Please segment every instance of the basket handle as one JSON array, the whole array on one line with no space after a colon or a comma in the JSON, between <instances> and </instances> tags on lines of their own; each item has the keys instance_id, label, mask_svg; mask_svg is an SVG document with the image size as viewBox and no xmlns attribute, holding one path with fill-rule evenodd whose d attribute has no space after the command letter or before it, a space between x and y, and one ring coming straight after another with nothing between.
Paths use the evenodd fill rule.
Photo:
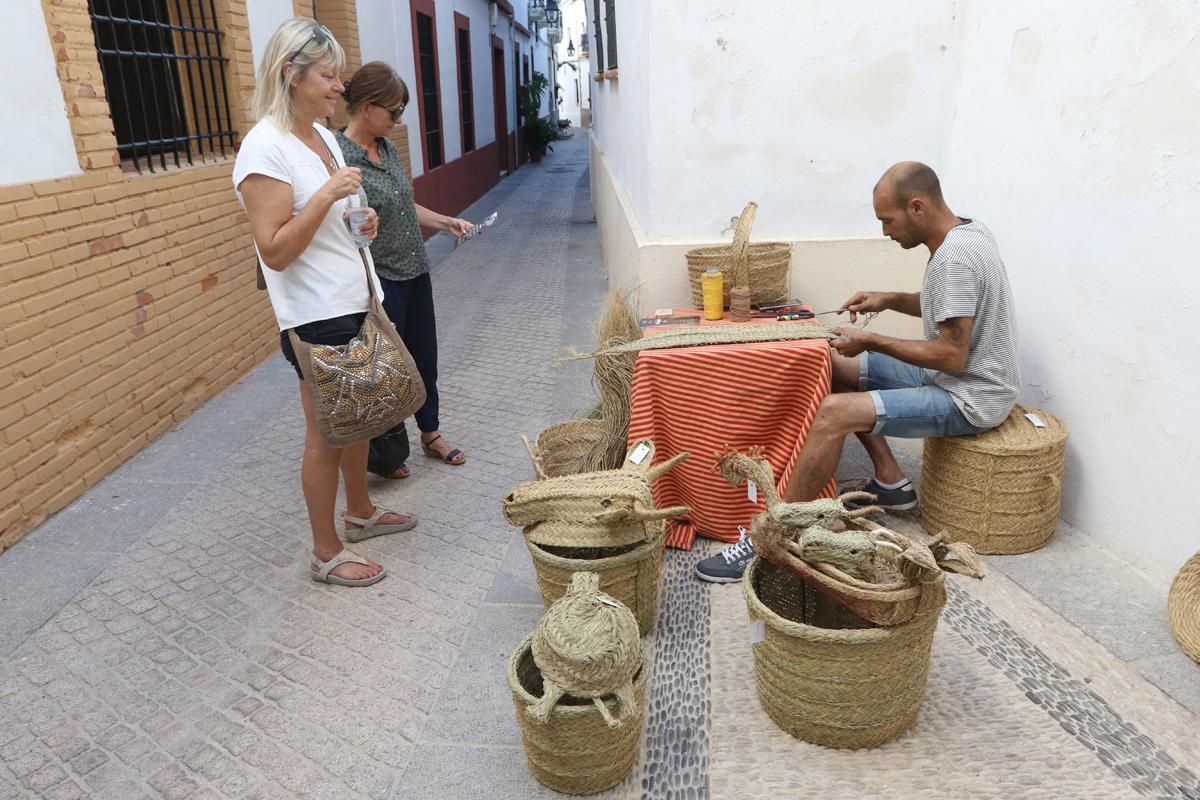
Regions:
<instances>
[{"instance_id":1,"label":"basket handle","mask_svg":"<svg viewBox=\"0 0 1200 800\"><path fill-rule=\"evenodd\" d=\"M750 232L756 217L757 203L750 200L746 205L735 228L732 251L732 279L734 288L749 288L748 252Z\"/></svg>"}]
</instances>

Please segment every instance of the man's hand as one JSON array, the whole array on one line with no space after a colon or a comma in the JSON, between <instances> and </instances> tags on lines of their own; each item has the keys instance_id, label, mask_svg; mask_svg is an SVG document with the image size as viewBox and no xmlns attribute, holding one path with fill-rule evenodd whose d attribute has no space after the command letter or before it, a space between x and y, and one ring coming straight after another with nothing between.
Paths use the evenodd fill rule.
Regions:
<instances>
[{"instance_id":1,"label":"man's hand","mask_svg":"<svg viewBox=\"0 0 1200 800\"><path fill-rule=\"evenodd\" d=\"M868 350L875 337L872 333L856 328L843 326L832 330L838 336L829 343L841 355L845 357L855 357Z\"/></svg>"},{"instance_id":2,"label":"man's hand","mask_svg":"<svg viewBox=\"0 0 1200 800\"><path fill-rule=\"evenodd\" d=\"M842 304L842 307L849 311L851 323L857 321L857 314L880 312L889 308L888 299L888 293L880 292L857 292L854 296Z\"/></svg>"}]
</instances>

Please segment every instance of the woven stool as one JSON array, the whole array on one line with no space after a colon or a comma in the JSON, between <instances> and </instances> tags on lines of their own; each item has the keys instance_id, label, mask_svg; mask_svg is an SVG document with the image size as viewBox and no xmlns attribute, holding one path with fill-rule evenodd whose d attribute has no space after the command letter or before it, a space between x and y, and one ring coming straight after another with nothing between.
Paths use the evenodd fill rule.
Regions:
<instances>
[{"instance_id":1,"label":"woven stool","mask_svg":"<svg viewBox=\"0 0 1200 800\"><path fill-rule=\"evenodd\" d=\"M1173 581L1168 596L1168 612L1171 629L1184 652L1196 662L1200 663L1200 551L1187 561Z\"/></svg>"},{"instance_id":2,"label":"woven stool","mask_svg":"<svg viewBox=\"0 0 1200 800\"><path fill-rule=\"evenodd\" d=\"M920 511L922 526L932 534L947 532L952 540L969 543L981 554L1018 554L1041 548L1053 534L1061 504L1061 480L1064 469L1067 428L1061 421L1046 412L1018 405L998 428L976 435L925 440ZM1025 414L1034 414L1045 426L1039 428Z\"/></svg>"},{"instance_id":3,"label":"woven stool","mask_svg":"<svg viewBox=\"0 0 1200 800\"><path fill-rule=\"evenodd\" d=\"M751 620L763 624L762 640L752 645L757 689L761 705L771 719L784 731L807 742L835 748L865 748L878 746L895 738L914 721L924 696L932 643L940 614L930 613L896 626L882 627L862 620L834 600L808 586L804 580L791 571L756 556L743 577L743 591Z\"/></svg>"}]
</instances>

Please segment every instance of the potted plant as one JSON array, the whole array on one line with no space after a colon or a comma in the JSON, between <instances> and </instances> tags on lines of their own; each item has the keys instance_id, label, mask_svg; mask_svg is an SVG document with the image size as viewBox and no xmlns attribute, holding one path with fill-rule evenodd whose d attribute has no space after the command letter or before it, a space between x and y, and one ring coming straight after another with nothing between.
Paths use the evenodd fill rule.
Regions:
<instances>
[{"instance_id":1,"label":"potted plant","mask_svg":"<svg viewBox=\"0 0 1200 800\"><path fill-rule=\"evenodd\" d=\"M518 88L519 103L523 119L523 128L525 143L532 162L538 163L546 152L553 150L552 143L563 138L550 122L539 114L542 101L549 84L548 80L542 72L534 71L532 78L527 84Z\"/></svg>"}]
</instances>

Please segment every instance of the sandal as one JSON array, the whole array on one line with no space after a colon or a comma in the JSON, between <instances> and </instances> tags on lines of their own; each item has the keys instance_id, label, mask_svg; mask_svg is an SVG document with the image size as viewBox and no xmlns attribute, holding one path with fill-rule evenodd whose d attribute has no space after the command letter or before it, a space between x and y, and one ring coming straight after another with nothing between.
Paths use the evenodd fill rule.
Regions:
<instances>
[{"instance_id":1,"label":"sandal","mask_svg":"<svg viewBox=\"0 0 1200 800\"><path fill-rule=\"evenodd\" d=\"M465 463L465 454L460 448L453 448L443 456L429 446L434 442L442 438L440 433L428 441L422 438L421 442L423 451L425 456L439 459L448 464L457 466Z\"/></svg>"},{"instance_id":2,"label":"sandal","mask_svg":"<svg viewBox=\"0 0 1200 800\"><path fill-rule=\"evenodd\" d=\"M410 477L411 473L406 464L401 464L392 474L384 476L389 479L398 480L406 479Z\"/></svg>"},{"instance_id":3,"label":"sandal","mask_svg":"<svg viewBox=\"0 0 1200 800\"><path fill-rule=\"evenodd\" d=\"M413 528L417 523L416 518L409 514L403 515L409 517L409 522L394 524L380 524L379 520L386 514L394 512L377 505L375 511L369 519L358 518L347 514L342 515L345 525L345 538L348 542L357 543L377 536L407 531ZM360 527L352 528L348 524L353 524Z\"/></svg>"},{"instance_id":4,"label":"sandal","mask_svg":"<svg viewBox=\"0 0 1200 800\"><path fill-rule=\"evenodd\" d=\"M314 556L310 562L311 577L313 581L336 585L351 587L363 587L372 585L386 576L386 568L381 568L379 573L371 577L359 579L347 579L331 574L334 569L343 564L350 563L371 566L370 562L347 549L344 549L330 560L322 562Z\"/></svg>"}]
</instances>

